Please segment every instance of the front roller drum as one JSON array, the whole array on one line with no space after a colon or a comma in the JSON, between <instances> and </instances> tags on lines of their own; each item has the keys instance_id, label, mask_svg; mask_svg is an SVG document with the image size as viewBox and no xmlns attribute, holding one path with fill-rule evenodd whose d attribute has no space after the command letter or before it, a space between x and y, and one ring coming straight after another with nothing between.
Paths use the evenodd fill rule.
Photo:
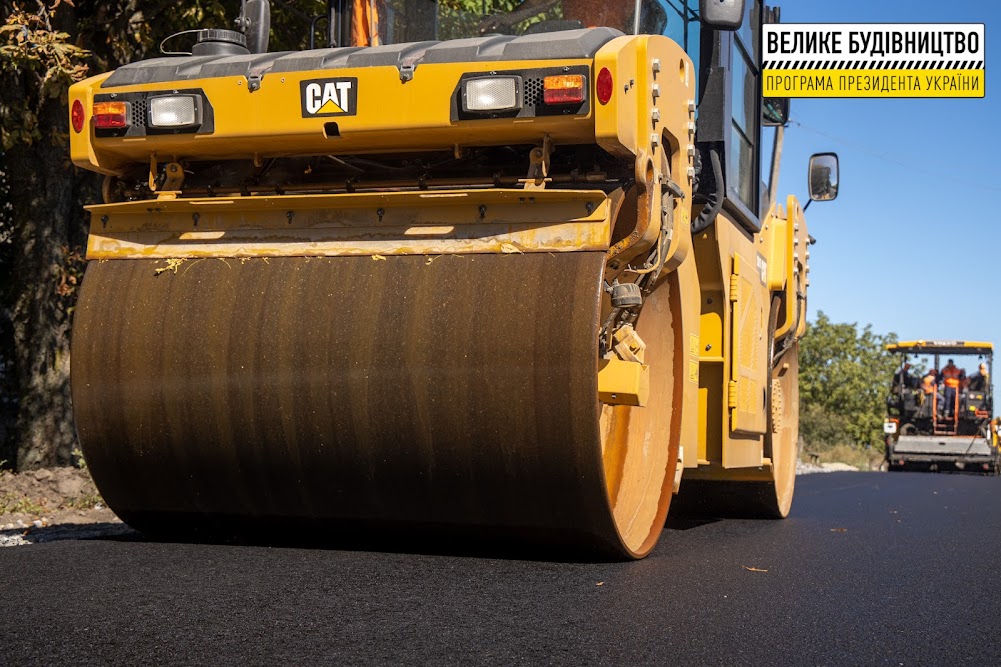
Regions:
<instances>
[{"instance_id":1,"label":"front roller drum","mask_svg":"<svg viewBox=\"0 0 1001 667\"><path fill-rule=\"evenodd\" d=\"M404 527L426 535L483 536L588 548L621 557L643 557L657 541L670 500L677 452L671 424L673 333L666 295L652 294L636 327L648 346L652 395L648 408L602 407L597 394L598 330L602 307L603 252L557 254L420 256L188 260L170 268L154 260L117 260L89 263L75 315L72 378L77 427L88 466L106 502L125 521L149 534L231 533L275 519L321 526L328 530L358 529L385 537Z\"/></svg>"}]
</instances>

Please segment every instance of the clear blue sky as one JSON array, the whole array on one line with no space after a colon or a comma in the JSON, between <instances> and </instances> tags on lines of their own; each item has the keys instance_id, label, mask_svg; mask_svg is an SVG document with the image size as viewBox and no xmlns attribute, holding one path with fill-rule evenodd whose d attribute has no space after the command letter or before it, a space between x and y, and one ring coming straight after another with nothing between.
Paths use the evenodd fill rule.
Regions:
<instances>
[{"instance_id":1,"label":"clear blue sky","mask_svg":"<svg viewBox=\"0 0 1001 667\"><path fill-rule=\"evenodd\" d=\"M810 153L832 150L840 155L840 192L836 202L813 202L806 215L810 232L818 241L811 249L810 319L821 309L836 322L871 323L878 333L896 332L903 340L936 338L984 340L1001 346L1001 280L998 254L1001 249L1001 210L993 203L1001 199L1001 106L997 82L1001 76L1001 3L984 0L840 0L834 3L811 0L772 0L782 7L782 22L965 22L986 23L986 96L982 99L792 99L791 117L794 122L786 130L779 193L806 197L806 172Z\"/></svg>"}]
</instances>

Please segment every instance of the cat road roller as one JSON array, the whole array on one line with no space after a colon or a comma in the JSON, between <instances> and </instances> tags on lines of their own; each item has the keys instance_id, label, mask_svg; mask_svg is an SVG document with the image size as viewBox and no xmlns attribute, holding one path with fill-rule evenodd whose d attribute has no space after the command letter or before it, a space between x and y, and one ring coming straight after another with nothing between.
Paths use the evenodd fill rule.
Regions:
<instances>
[{"instance_id":1,"label":"cat road roller","mask_svg":"<svg viewBox=\"0 0 1001 667\"><path fill-rule=\"evenodd\" d=\"M73 163L104 174L103 203L90 206L89 261L74 317L72 385L77 430L88 466L107 504L130 525L152 535L234 535L267 521L307 525L326 535L418 536L454 546L483 538L639 559L654 548L674 494L682 509L775 518L788 514L793 493L798 421L798 340L804 329L809 234L797 199L767 202L760 175L762 124L785 121L782 101L761 102L758 60L760 25L778 14L755 1L597 3L592 0L530 0L506 13L483 1L365 0L330 2L316 23L320 49L269 53L269 3L248 0L233 30L199 30L187 52L137 62L78 83L69 92ZM822 153L811 162L824 187L816 199L832 199L837 189L837 156Z\"/></svg>"}]
</instances>

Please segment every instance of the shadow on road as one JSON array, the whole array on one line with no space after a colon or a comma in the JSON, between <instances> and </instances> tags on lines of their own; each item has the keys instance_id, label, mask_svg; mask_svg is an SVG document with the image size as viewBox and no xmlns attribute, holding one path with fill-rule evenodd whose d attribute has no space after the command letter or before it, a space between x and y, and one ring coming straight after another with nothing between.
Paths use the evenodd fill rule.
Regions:
<instances>
[{"instance_id":1,"label":"shadow on road","mask_svg":"<svg viewBox=\"0 0 1001 667\"><path fill-rule=\"evenodd\" d=\"M665 523L665 530L684 531L716 523L722 520L717 518L700 518L672 517L669 515Z\"/></svg>"}]
</instances>

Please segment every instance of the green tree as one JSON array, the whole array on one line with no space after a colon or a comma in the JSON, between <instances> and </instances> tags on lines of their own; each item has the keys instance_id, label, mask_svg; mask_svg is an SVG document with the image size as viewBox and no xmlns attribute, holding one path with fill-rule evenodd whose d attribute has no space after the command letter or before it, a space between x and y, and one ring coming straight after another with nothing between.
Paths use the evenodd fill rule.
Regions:
<instances>
[{"instance_id":1,"label":"green tree","mask_svg":"<svg viewBox=\"0 0 1001 667\"><path fill-rule=\"evenodd\" d=\"M885 417L887 389L896 366L896 360L885 350L885 345L897 341L896 334L881 335L872 331L871 324L860 329L857 323L834 323L821 310L801 343L800 372L801 433L808 448L847 444L861 447L882 446L882 425Z\"/></svg>"},{"instance_id":2,"label":"green tree","mask_svg":"<svg viewBox=\"0 0 1001 667\"><path fill-rule=\"evenodd\" d=\"M4 395L1 433L7 446L0 450L0 459L16 460L26 466L41 463L68 462L74 437L69 404L68 345L71 308L82 263L79 250L84 237L79 201L89 183L73 177L67 158L67 114L64 99L69 84L86 76L90 53L69 37L75 29L75 8L66 0L49 5L29 1L0 8L0 87L4 91L0 109L0 177L4 199L0 218L0 288L0 390ZM12 446L21 442L42 455L36 460L24 446Z\"/></svg>"}]
</instances>

